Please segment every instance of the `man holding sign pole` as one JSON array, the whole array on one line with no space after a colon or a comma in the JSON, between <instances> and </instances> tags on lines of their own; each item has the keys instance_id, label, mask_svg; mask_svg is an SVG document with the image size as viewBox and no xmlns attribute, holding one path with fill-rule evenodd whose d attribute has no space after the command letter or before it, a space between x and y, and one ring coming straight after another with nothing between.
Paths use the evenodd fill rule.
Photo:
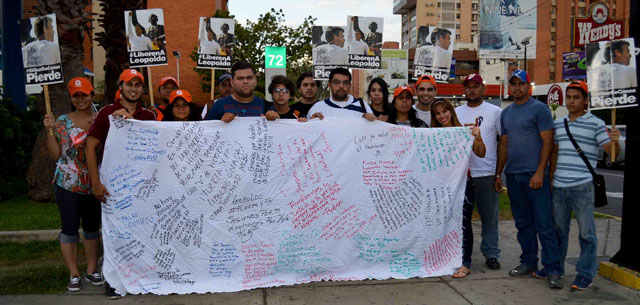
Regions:
<instances>
[{"instance_id":1,"label":"man holding sign pole","mask_svg":"<svg viewBox=\"0 0 640 305\"><path fill-rule=\"evenodd\" d=\"M611 155L611 148L615 145L615 152L619 153L620 149L618 142L620 135L619 130L613 128L608 136L603 121L585 110L588 100L588 85L580 80L568 85L565 96L565 104L569 112L568 116L557 119L554 123L555 133L555 144L550 163L550 176L553 183L553 201L552 205L554 225L559 237L561 265L563 268L568 248L568 236L572 211L578 223L579 233L580 254L576 267L577 275L571 286L572 289L583 290L591 286L591 282L598 268L598 264L596 255L597 241L594 219L594 207L595 193L592 174L573 145L565 128L565 120L571 136L575 138L592 167L596 166L598 150L599 146Z\"/></svg>"}]
</instances>

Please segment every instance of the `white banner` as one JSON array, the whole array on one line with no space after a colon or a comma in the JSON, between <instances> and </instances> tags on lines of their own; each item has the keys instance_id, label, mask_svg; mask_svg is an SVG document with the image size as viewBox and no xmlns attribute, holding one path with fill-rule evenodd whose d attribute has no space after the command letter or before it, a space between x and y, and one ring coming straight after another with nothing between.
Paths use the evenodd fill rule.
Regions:
<instances>
[{"instance_id":1,"label":"white banner","mask_svg":"<svg viewBox=\"0 0 640 305\"><path fill-rule=\"evenodd\" d=\"M103 206L104 258L104 277L119 293L150 294L226 292L327 280L348 280L426 277L450 274L461 265L462 207L472 138L467 128L416 129L360 119L332 118L304 123L288 120L268 122L262 118L238 118L228 124L218 121L185 122L161 122L112 119L101 171L102 181L111 195Z\"/></svg>"}]
</instances>

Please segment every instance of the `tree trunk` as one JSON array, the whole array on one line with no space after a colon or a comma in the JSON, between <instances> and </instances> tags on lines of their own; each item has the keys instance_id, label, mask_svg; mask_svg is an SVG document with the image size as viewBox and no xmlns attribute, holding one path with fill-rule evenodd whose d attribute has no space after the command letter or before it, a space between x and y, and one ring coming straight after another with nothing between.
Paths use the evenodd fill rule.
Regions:
<instances>
[{"instance_id":1,"label":"tree trunk","mask_svg":"<svg viewBox=\"0 0 640 305\"><path fill-rule=\"evenodd\" d=\"M46 145L47 130L42 130L38 136L32 152L32 161L27 172L27 181L29 192L29 197L34 200L41 201L53 200L51 183L55 168L55 162L58 160L53 160L49 157ZM61 42L60 49L63 73L65 82L49 86L50 101L53 115L57 118L60 115L71 112L71 104L67 87L67 83L71 78L83 76L83 50L68 46ZM38 104L38 109L43 115L46 114L44 96L42 96L41 100Z\"/></svg>"}]
</instances>

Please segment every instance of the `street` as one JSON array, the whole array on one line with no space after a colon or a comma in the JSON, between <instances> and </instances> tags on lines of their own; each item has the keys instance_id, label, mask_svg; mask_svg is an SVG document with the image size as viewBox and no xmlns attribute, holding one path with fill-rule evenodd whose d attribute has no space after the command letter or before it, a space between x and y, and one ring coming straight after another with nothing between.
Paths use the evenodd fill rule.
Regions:
<instances>
[{"instance_id":1,"label":"street","mask_svg":"<svg viewBox=\"0 0 640 305\"><path fill-rule=\"evenodd\" d=\"M622 217L623 191L624 168L614 169L597 168L596 171L601 174L605 177L608 203L608 205L602 208L597 208L596 212L618 217Z\"/></svg>"}]
</instances>

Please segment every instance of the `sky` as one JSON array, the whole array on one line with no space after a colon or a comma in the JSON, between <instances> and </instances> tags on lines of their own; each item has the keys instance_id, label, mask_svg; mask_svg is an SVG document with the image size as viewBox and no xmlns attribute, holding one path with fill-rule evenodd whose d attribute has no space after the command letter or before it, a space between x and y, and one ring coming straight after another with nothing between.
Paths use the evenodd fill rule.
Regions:
<instances>
[{"instance_id":1,"label":"sky","mask_svg":"<svg viewBox=\"0 0 640 305\"><path fill-rule=\"evenodd\" d=\"M319 0L315 1L293 0L265 1L263 0L231 0L227 3L231 14L235 15L237 21L242 24L246 24L247 19L254 21L262 14L268 12L273 6L276 10L282 9L285 16L285 24L289 26L296 26L302 23L305 18L310 15L317 18L316 25L328 25L347 26L347 15L370 17L380 17L384 18L384 24L383 41L401 41L401 15L393 15L393 0Z\"/></svg>"}]
</instances>

